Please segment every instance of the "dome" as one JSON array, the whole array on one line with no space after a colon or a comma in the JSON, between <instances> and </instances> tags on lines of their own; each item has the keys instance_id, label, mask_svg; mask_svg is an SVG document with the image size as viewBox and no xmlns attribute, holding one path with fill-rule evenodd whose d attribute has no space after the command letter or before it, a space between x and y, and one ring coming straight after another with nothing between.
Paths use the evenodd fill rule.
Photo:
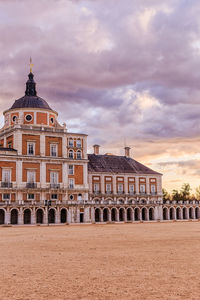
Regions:
<instances>
[{"instance_id":1,"label":"dome","mask_svg":"<svg viewBox=\"0 0 200 300\"><path fill-rule=\"evenodd\" d=\"M27 108L38 108L52 110L48 104L45 100L37 96L29 96L25 95L14 102L14 103L10 109Z\"/></svg>"},{"instance_id":2,"label":"dome","mask_svg":"<svg viewBox=\"0 0 200 300\"><path fill-rule=\"evenodd\" d=\"M36 85L36 84L33 78L35 77L31 71L28 76L29 78L27 82L26 83L26 88L25 95L14 102L14 103L10 109L29 108L38 108L52 110L46 101L40 97L37 96Z\"/></svg>"}]
</instances>

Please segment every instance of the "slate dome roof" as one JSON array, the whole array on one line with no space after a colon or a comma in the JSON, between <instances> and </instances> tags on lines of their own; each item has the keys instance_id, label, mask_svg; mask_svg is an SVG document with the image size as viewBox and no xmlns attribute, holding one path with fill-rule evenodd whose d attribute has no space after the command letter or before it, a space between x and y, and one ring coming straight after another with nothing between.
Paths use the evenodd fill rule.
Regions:
<instances>
[{"instance_id":1,"label":"slate dome roof","mask_svg":"<svg viewBox=\"0 0 200 300\"><path fill-rule=\"evenodd\" d=\"M26 83L26 88L25 95L22 97L16 100L10 109L27 108L38 108L52 110L46 101L40 97L37 96L36 85L36 84L33 78L35 77L31 71L28 76L29 78L27 82Z\"/></svg>"},{"instance_id":2,"label":"slate dome roof","mask_svg":"<svg viewBox=\"0 0 200 300\"><path fill-rule=\"evenodd\" d=\"M45 100L37 96L26 96L26 95L16 100L10 109L25 108L40 108L45 109L52 110L48 104Z\"/></svg>"}]
</instances>

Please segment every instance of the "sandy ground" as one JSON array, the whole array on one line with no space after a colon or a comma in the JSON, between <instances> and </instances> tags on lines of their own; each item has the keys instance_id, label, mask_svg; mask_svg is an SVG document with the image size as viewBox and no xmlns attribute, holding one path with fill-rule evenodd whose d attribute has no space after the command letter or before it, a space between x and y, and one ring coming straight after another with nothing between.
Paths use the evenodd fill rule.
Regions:
<instances>
[{"instance_id":1,"label":"sandy ground","mask_svg":"<svg viewBox=\"0 0 200 300\"><path fill-rule=\"evenodd\" d=\"M0 299L36 300L45 299L51 300L68 299L177 299L200 299L200 222L176 222L170 223L123 224L103 225L92 225L41 227L0 227Z\"/></svg>"}]
</instances>

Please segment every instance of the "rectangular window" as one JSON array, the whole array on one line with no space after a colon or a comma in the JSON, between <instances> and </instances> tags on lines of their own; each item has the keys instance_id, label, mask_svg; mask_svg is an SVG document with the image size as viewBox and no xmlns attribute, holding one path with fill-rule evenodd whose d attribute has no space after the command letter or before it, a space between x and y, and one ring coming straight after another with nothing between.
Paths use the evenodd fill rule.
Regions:
<instances>
[{"instance_id":1,"label":"rectangular window","mask_svg":"<svg viewBox=\"0 0 200 300\"><path fill-rule=\"evenodd\" d=\"M53 200L57 200L58 199L58 195L56 194L51 194L51 199Z\"/></svg>"},{"instance_id":2,"label":"rectangular window","mask_svg":"<svg viewBox=\"0 0 200 300\"><path fill-rule=\"evenodd\" d=\"M12 142L9 142L8 144L8 148L12 148Z\"/></svg>"},{"instance_id":3,"label":"rectangular window","mask_svg":"<svg viewBox=\"0 0 200 300\"><path fill-rule=\"evenodd\" d=\"M70 150L69 153L69 158L73 159L74 156L73 151L74 150Z\"/></svg>"},{"instance_id":4,"label":"rectangular window","mask_svg":"<svg viewBox=\"0 0 200 300\"><path fill-rule=\"evenodd\" d=\"M10 194L6 194L8 193L4 194L3 195L3 200L10 200Z\"/></svg>"},{"instance_id":5,"label":"rectangular window","mask_svg":"<svg viewBox=\"0 0 200 300\"><path fill-rule=\"evenodd\" d=\"M74 146L73 139L69 139L69 147L73 147Z\"/></svg>"},{"instance_id":6,"label":"rectangular window","mask_svg":"<svg viewBox=\"0 0 200 300\"><path fill-rule=\"evenodd\" d=\"M74 179L71 179L70 177L69 182L69 188L74 188Z\"/></svg>"},{"instance_id":7,"label":"rectangular window","mask_svg":"<svg viewBox=\"0 0 200 300\"><path fill-rule=\"evenodd\" d=\"M81 148L81 140L78 139L76 143L77 144L77 148Z\"/></svg>"},{"instance_id":8,"label":"rectangular window","mask_svg":"<svg viewBox=\"0 0 200 300\"><path fill-rule=\"evenodd\" d=\"M69 175L74 175L74 166L73 165L69 165Z\"/></svg>"},{"instance_id":9,"label":"rectangular window","mask_svg":"<svg viewBox=\"0 0 200 300\"><path fill-rule=\"evenodd\" d=\"M111 184L106 184L106 193L111 193Z\"/></svg>"},{"instance_id":10,"label":"rectangular window","mask_svg":"<svg viewBox=\"0 0 200 300\"><path fill-rule=\"evenodd\" d=\"M118 184L118 192L121 193L123 192L123 184L119 183L121 184Z\"/></svg>"},{"instance_id":11,"label":"rectangular window","mask_svg":"<svg viewBox=\"0 0 200 300\"><path fill-rule=\"evenodd\" d=\"M140 187L140 193L145 193L146 192L146 188L145 184L141 184Z\"/></svg>"},{"instance_id":12,"label":"rectangular window","mask_svg":"<svg viewBox=\"0 0 200 300\"><path fill-rule=\"evenodd\" d=\"M35 155L35 143L30 142L32 143L29 142L27 146L27 154L30 155Z\"/></svg>"},{"instance_id":13,"label":"rectangular window","mask_svg":"<svg viewBox=\"0 0 200 300\"><path fill-rule=\"evenodd\" d=\"M129 192L130 194L134 194L134 186L135 185L131 184L129 186Z\"/></svg>"},{"instance_id":14,"label":"rectangular window","mask_svg":"<svg viewBox=\"0 0 200 300\"><path fill-rule=\"evenodd\" d=\"M156 192L156 186L155 185L151 185L151 193L155 194Z\"/></svg>"},{"instance_id":15,"label":"rectangular window","mask_svg":"<svg viewBox=\"0 0 200 300\"><path fill-rule=\"evenodd\" d=\"M99 193L100 189L100 187L99 183L94 183L94 191L95 193Z\"/></svg>"},{"instance_id":16,"label":"rectangular window","mask_svg":"<svg viewBox=\"0 0 200 300\"><path fill-rule=\"evenodd\" d=\"M34 171L27 171L27 182L30 183L35 183L36 172Z\"/></svg>"},{"instance_id":17,"label":"rectangular window","mask_svg":"<svg viewBox=\"0 0 200 300\"><path fill-rule=\"evenodd\" d=\"M58 184L58 172L50 172L50 183L53 184Z\"/></svg>"},{"instance_id":18,"label":"rectangular window","mask_svg":"<svg viewBox=\"0 0 200 300\"><path fill-rule=\"evenodd\" d=\"M34 194L28 194L28 200L34 200L35 197Z\"/></svg>"},{"instance_id":19,"label":"rectangular window","mask_svg":"<svg viewBox=\"0 0 200 300\"><path fill-rule=\"evenodd\" d=\"M3 169L2 176L2 182L6 183L10 183L11 181L11 170L9 169Z\"/></svg>"},{"instance_id":20,"label":"rectangular window","mask_svg":"<svg viewBox=\"0 0 200 300\"><path fill-rule=\"evenodd\" d=\"M55 144L51 144L50 146L50 150L51 156L56 157L57 157L57 145Z\"/></svg>"}]
</instances>

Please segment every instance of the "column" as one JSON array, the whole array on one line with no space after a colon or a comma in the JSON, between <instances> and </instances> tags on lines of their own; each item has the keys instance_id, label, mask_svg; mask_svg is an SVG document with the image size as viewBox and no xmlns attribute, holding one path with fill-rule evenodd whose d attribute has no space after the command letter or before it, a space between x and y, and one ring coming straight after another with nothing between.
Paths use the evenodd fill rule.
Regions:
<instances>
[{"instance_id":1,"label":"column","mask_svg":"<svg viewBox=\"0 0 200 300\"><path fill-rule=\"evenodd\" d=\"M40 154L41 156L45 156L45 149L46 151L45 147L46 149L45 144L45 135L42 133L40 136Z\"/></svg>"},{"instance_id":2,"label":"column","mask_svg":"<svg viewBox=\"0 0 200 300\"><path fill-rule=\"evenodd\" d=\"M65 134L62 139L62 154L63 158L67 158L67 137Z\"/></svg>"},{"instance_id":3,"label":"column","mask_svg":"<svg viewBox=\"0 0 200 300\"><path fill-rule=\"evenodd\" d=\"M104 175L101 175L101 193L104 194L105 194L105 188Z\"/></svg>"}]
</instances>

